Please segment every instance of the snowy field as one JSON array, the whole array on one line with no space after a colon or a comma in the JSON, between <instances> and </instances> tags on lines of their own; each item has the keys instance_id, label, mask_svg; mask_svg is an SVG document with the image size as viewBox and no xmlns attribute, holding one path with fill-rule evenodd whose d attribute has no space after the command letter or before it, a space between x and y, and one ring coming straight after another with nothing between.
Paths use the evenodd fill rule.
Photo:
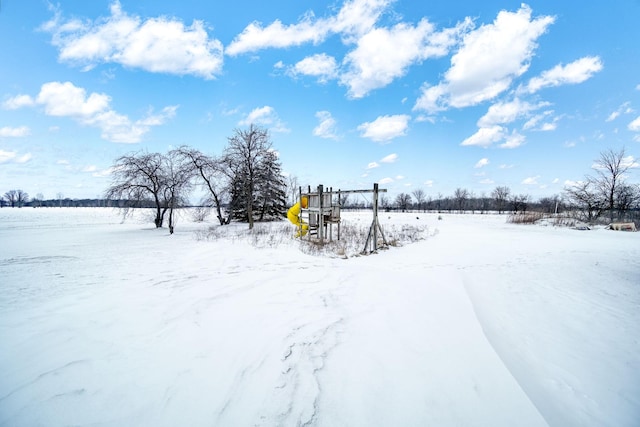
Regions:
<instances>
[{"instance_id":1,"label":"snowy field","mask_svg":"<svg viewBox=\"0 0 640 427\"><path fill-rule=\"evenodd\" d=\"M631 233L507 224L505 215L453 215L384 213L381 217L383 229L404 224L426 227L423 240L364 257L312 256L289 237L254 244L251 237L242 237L245 225L218 232L215 239L196 238L211 224L198 224L181 217L174 235L141 220L142 213L122 224L118 212L110 209L0 209L0 426L66 426L640 426L640 233ZM345 213L347 223L369 225L371 213Z\"/></svg>"}]
</instances>

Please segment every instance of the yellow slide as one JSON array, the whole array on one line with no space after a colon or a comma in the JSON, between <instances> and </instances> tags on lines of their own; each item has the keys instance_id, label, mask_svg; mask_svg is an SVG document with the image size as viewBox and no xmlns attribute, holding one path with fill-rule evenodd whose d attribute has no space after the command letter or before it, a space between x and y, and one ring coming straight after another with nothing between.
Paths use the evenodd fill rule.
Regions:
<instances>
[{"instance_id":1,"label":"yellow slide","mask_svg":"<svg viewBox=\"0 0 640 427\"><path fill-rule=\"evenodd\" d=\"M294 204L287 212L287 216L290 222L294 224L297 228L297 232L295 237L305 236L308 231L308 226L305 222L301 221L300 215L301 207L306 209L307 205L307 197L302 197L301 201Z\"/></svg>"}]
</instances>

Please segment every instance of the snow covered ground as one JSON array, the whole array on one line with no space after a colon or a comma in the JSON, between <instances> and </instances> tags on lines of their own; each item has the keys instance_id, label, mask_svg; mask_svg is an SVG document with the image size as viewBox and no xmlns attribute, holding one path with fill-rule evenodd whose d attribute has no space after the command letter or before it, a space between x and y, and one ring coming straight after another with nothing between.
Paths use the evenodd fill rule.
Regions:
<instances>
[{"instance_id":1,"label":"snow covered ground","mask_svg":"<svg viewBox=\"0 0 640 427\"><path fill-rule=\"evenodd\" d=\"M256 246L233 232L213 240L195 239L206 226L182 218L174 235L136 217L124 223L112 209L0 209L0 426L545 426L640 426L640 234L598 229L587 231L506 223L504 215L452 215L384 213L381 226L427 225L426 240L365 257L342 258L311 255L300 250L298 241L286 239ZM345 213L347 222L369 224L371 213Z\"/></svg>"}]
</instances>

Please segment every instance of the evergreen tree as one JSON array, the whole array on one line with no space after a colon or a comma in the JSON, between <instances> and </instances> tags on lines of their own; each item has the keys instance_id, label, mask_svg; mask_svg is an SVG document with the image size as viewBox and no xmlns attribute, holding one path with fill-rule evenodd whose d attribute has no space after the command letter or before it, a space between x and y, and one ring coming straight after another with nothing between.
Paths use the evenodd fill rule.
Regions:
<instances>
[{"instance_id":1,"label":"evergreen tree","mask_svg":"<svg viewBox=\"0 0 640 427\"><path fill-rule=\"evenodd\" d=\"M252 125L246 130L236 130L234 136L229 139L229 144L226 149L223 162L229 181L230 207L232 219L249 222L249 228L253 227L254 220L269 220L284 217L286 212L286 182L281 172L281 166L276 153L272 149L267 130Z\"/></svg>"},{"instance_id":2,"label":"evergreen tree","mask_svg":"<svg viewBox=\"0 0 640 427\"><path fill-rule=\"evenodd\" d=\"M265 155L258 169L257 196L254 212L259 213L258 220L260 221L280 219L286 216L287 206L286 207L287 191L287 186L285 177L281 174L281 166L277 154L273 151L268 151Z\"/></svg>"}]
</instances>

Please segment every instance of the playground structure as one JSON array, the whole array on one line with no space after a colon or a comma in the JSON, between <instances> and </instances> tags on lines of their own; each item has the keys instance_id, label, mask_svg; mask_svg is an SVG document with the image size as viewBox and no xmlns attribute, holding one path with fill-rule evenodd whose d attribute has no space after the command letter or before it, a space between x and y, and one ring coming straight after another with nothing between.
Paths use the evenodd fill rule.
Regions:
<instances>
[{"instance_id":1,"label":"playground structure","mask_svg":"<svg viewBox=\"0 0 640 427\"><path fill-rule=\"evenodd\" d=\"M296 238L323 243L327 241L332 241L335 227L337 240L340 240L341 212L340 200L343 194L373 193L373 219L362 253L370 253L378 251L378 237L382 237L382 244L388 246L384 233L378 221L378 192L386 192L386 189L379 189L375 182L372 190L340 190L334 191L331 187L327 190L321 185L317 186L316 191L311 191L310 185L305 193L299 186L299 201L290 208L287 214L288 219L297 227Z\"/></svg>"}]
</instances>

